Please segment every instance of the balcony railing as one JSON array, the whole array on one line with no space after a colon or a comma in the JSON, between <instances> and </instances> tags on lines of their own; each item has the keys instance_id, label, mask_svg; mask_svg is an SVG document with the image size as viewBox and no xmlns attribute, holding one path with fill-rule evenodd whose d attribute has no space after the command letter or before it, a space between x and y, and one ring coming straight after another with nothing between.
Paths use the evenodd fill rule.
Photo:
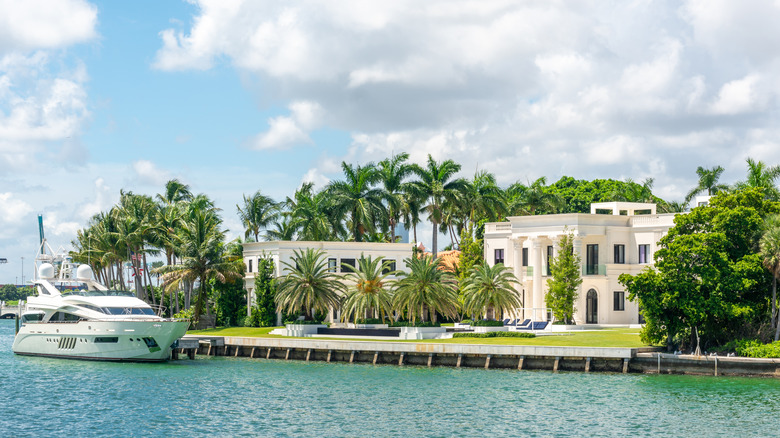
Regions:
<instances>
[{"instance_id":1,"label":"balcony railing","mask_svg":"<svg viewBox=\"0 0 780 438\"><path fill-rule=\"evenodd\" d=\"M587 265L587 264L583 266L583 275L589 276L592 275L606 275L606 265L602 264L592 265Z\"/></svg>"}]
</instances>

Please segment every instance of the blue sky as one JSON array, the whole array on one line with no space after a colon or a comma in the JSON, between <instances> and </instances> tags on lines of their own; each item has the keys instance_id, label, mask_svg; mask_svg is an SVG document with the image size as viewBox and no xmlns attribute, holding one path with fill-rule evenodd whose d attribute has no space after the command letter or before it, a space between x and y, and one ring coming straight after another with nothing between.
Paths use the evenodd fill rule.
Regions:
<instances>
[{"instance_id":1,"label":"blue sky","mask_svg":"<svg viewBox=\"0 0 780 438\"><path fill-rule=\"evenodd\" d=\"M167 179L176 177L217 201L233 237L241 232L234 205L258 189L281 201L306 180L321 185L340 177L340 162L366 163L406 150L417 163L429 155L462 163L465 178L477 168L494 172L502 185L547 176L551 182L566 174L578 178L655 179L654 192L665 199L678 200L695 184L697 166L724 166L723 183L744 179L747 157L780 164L780 80L780 7L776 2L715 0L602 2L588 1L567 2L490 0L479 2L452 0L367 2L345 0L268 2L237 0L146 1L132 2L70 0L0 0L0 255L10 262L0 266L0 285L21 277L21 257L34 258L37 241L36 214L43 214L49 241L65 247L91 216L112 206L122 189L155 195ZM33 274L28 261L24 276Z\"/></svg>"}]
</instances>

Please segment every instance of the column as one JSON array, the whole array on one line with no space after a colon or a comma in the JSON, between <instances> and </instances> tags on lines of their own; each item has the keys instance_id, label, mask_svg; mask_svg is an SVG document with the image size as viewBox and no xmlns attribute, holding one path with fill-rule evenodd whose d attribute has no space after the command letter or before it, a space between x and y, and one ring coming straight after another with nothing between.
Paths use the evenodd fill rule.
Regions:
<instances>
[{"instance_id":1,"label":"column","mask_svg":"<svg viewBox=\"0 0 780 438\"><path fill-rule=\"evenodd\" d=\"M545 312L539 309L544 308L544 302L542 282L542 259L541 240L538 236L531 240L532 246L531 256L533 269L533 292L532 307L534 308L533 315L533 319L538 320L543 320L545 317Z\"/></svg>"},{"instance_id":2,"label":"column","mask_svg":"<svg viewBox=\"0 0 780 438\"><path fill-rule=\"evenodd\" d=\"M519 294L523 302L523 307L528 307L523 292L525 288L525 270L522 264L522 256L523 244L526 239L525 237L520 237L518 238L512 239L513 247L513 274L517 277L518 281L515 287ZM515 314L515 318L525 318L523 310L523 313L519 314Z\"/></svg>"}]
</instances>

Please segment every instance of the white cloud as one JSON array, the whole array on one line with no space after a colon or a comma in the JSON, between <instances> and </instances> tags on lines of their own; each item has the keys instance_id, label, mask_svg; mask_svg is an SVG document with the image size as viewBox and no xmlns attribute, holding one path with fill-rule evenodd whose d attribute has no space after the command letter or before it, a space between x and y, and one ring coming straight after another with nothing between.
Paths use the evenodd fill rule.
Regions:
<instances>
[{"instance_id":1,"label":"white cloud","mask_svg":"<svg viewBox=\"0 0 780 438\"><path fill-rule=\"evenodd\" d=\"M132 168L137 180L145 184L157 186L163 186L166 182L172 178L169 172L161 169L153 162L146 160L138 160L133 163Z\"/></svg>"},{"instance_id":2,"label":"white cloud","mask_svg":"<svg viewBox=\"0 0 780 438\"><path fill-rule=\"evenodd\" d=\"M321 117L321 108L316 102L302 101L290 103L289 108L291 115L274 117L268 120L269 130L256 136L252 143L252 147L259 150L266 149L281 149L300 144L310 144L312 141L308 134L311 130L315 129L319 126Z\"/></svg>"},{"instance_id":3,"label":"white cloud","mask_svg":"<svg viewBox=\"0 0 780 438\"><path fill-rule=\"evenodd\" d=\"M450 158L462 163L467 175L476 166L495 172L503 183L546 175L552 181L565 174L580 178L655 177L657 186L679 199L695 181L696 165L736 165L724 178L735 179L743 173L744 155L750 151L756 159L773 159L776 141L766 135L758 139L750 132L771 132L780 122L780 86L774 78L780 77L780 46L772 43L780 37L780 3L754 0L738 3L725 0L670 2L581 3L445 0L425 2L399 1L368 5L361 1L215 2L202 0L191 27L183 31L165 30L154 65L163 70L204 69L226 61L244 74L258 79L262 89L259 101L267 100L268 90L291 111L268 120L269 129L252 140L256 149L280 149L311 142L310 132L322 126L348 132L354 139L347 152L328 160L356 162L377 161L393 152L408 151L415 162L422 162L429 153L438 159ZM296 102L317 102L316 123L305 123L304 111L295 109ZM341 171L317 164L318 173L333 178Z\"/></svg>"},{"instance_id":4,"label":"white cloud","mask_svg":"<svg viewBox=\"0 0 780 438\"><path fill-rule=\"evenodd\" d=\"M27 214L33 211L32 207L27 203L21 200L14 198L14 194L8 192L0 193L0 218L1 222L4 226L8 224L17 224L24 220Z\"/></svg>"},{"instance_id":5,"label":"white cloud","mask_svg":"<svg viewBox=\"0 0 780 438\"><path fill-rule=\"evenodd\" d=\"M27 0L23 1L7 0L0 0L0 51L17 50L46 49L59 48L90 40L96 36L95 27L97 23L97 8L83 0Z\"/></svg>"}]
</instances>

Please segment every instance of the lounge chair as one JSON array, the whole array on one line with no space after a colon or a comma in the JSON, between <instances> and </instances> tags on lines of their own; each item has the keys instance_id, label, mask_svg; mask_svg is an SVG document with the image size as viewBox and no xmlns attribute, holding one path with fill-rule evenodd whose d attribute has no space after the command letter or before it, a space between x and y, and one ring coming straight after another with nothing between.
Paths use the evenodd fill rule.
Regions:
<instances>
[{"instance_id":1,"label":"lounge chair","mask_svg":"<svg viewBox=\"0 0 780 438\"><path fill-rule=\"evenodd\" d=\"M532 328L532 326L531 319L527 319L522 322L523 323L518 323L516 327L517 330L528 330Z\"/></svg>"},{"instance_id":2,"label":"lounge chair","mask_svg":"<svg viewBox=\"0 0 780 438\"><path fill-rule=\"evenodd\" d=\"M547 327L548 323L547 321L539 321L533 323L533 327L532 330L543 330Z\"/></svg>"},{"instance_id":3,"label":"lounge chair","mask_svg":"<svg viewBox=\"0 0 780 438\"><path fill-rule=\"evenodd\" d=\"M510 322L514 320L509 319L505 319L504 318L503 323L504 326L511 325Z\"/></svg>"}]
</instances>

